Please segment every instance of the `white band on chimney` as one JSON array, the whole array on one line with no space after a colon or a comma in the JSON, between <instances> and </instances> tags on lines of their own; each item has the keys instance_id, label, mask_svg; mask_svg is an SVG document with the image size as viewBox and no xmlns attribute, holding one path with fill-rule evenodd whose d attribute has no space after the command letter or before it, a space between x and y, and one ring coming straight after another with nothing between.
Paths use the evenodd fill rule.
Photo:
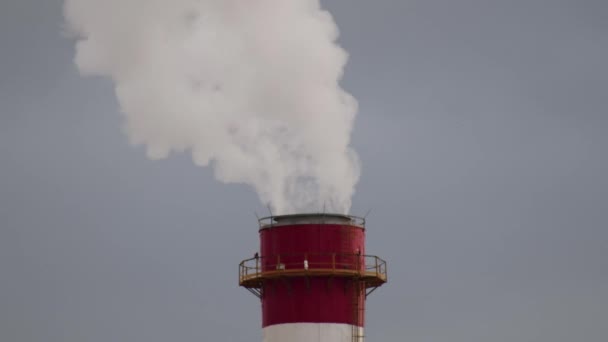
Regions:
<instances>
[{"instance_id":1,"label":"white band on chimney","mask_svg":"<svg viewBox=\"0 0 608 342\"><path fill-rule=\"evenodd\" d=\"M263 329L263 342L309 342L313 341L318 342L342 342L363 341L363 328L345 324L323 323L290 323L288 324L281 324L268 326ZM359 339L353 338L353 333L361 338Z\"/></svg>"}]
</instances>

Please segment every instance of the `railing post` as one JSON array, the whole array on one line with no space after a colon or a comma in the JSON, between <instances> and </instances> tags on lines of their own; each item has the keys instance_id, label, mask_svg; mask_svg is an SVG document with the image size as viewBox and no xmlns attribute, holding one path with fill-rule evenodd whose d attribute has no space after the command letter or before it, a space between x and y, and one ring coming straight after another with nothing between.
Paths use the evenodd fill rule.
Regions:
<instances>
[{"instance_id":1,"label":"railing post","mask_svg":"<svg viewBox=\"0 0 608 342\"><path fill-rule=\"evenodd\" d=\"M336 257L335 253L332 253L332 274L335 274L335 258L336 260L335 255Z\"/></svg>"},{"instance_id":2,"label":"railing post","mask_svg":"<svg viewBox=\"0 0 608 342\"><path fill-rule=\"evenodd\" d=\"M376 257L374 257L375 261L375 268L376 276L377 278L379 273L378 264L378 258Z\"/></svg>"}]
</instances>

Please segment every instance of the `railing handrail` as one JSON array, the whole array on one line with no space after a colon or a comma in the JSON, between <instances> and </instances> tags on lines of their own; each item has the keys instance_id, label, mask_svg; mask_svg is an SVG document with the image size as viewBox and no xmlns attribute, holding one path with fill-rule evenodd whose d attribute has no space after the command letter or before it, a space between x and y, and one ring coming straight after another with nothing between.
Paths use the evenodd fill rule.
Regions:
<instances>
[{"instance_id":1,"label":"railing handrail","mask_svg":"<svg viewBox=\"0 0 608 342\"><path fill-rule=\"evenodd\" d=\"M368 275L373 274L382 278L386 278L386 261L374 255L365 255L354 253L286 253L276 255L256 257L244 260L239 265L239 277L241 281L247 278L255 277L267 273L303 271L310 271L330 269L334 271L353 271L356 273ZM331 256L330 260L314 260L320 256ZM291 260L298 256L298 260ZM267 260L271 260L270 264Z\"/></svg>"},{"instance_id":2,"label":"railing handrail","mask_svg":"<svg viewBox=\"0 0 608 342\"><path fill-rule=\"evenodd\" d=\"M258 260L262 261L263 260L274 259L286 257L303 257L305 258L310 257L328 256L343 257L357 257L365 259L377 259L383 263L387 263L382 259L375 255L367 255L355 253L340 253L322 252L317 253L279 253L268 256L260 256L254 257L241 261L241 265L247 262Z\"/></svg>"},{"instance_id":3,"label":"railing handrail","mask_svg":"<svg viewBox=\"0 0 608 342\"><path fill-rule=\"evenodd\" d=\"M332 218L330 217L338 216L350 219L350 224L355 226L359 226L365 228L366 221L366 217L354 216L356 215L337 214L311 213L310 216L317 216L321 219L320 222L323 223L323 217ZM275 223L275 219L290 216L292 215L273 215L264 217L258 219L259 227L261 228L268 227L276 225L280 225L281 224Z\"/></svg>"},{"instance_id":4,"label":"railing handrail","mask_svg":"<svg viewBox=\"0 0 608 342\"><path fill-rule=\"evenodd\" d=\"M273 258L280 255L281 257L302 256L329 256L336 255L334 256L355 257L376 258L385 261L379 257L375 255L367 254L351 253L333 252L305 252L307 253L301 252L283 252L264 256L258 256L257 259L263 259L272 257ZM256 258L255 256L248 259L242 260L244 261L255 260Z\"/></svg>"}]
</instances>

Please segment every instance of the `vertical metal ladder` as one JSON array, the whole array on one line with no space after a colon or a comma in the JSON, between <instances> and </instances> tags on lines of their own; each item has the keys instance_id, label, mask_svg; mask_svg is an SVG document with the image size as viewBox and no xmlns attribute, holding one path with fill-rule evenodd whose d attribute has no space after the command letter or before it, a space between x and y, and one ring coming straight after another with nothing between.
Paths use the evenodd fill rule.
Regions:
<instances>
[{"instance_id":1,"label":"vertical metal ladder","mask_svg":"<svg viewBox=\"0 0 608 342\"><path fill-rule=\"evenodd\" d=\"M364 288L359 276L360 275L355 275L350 281L349 288L352 292L351 299L352 314L351 337L351 342L364 342L364 335L362 334L360 326L362 325L364 314L364 307L362 304L362 292ZM341 237L341 251L346 254L340 257L341 261L345 266L359 270L361 269L361 263L364 261L360 254L353 250L353 227L346 227L342 230Z\"/></svg>"}]
</instances>

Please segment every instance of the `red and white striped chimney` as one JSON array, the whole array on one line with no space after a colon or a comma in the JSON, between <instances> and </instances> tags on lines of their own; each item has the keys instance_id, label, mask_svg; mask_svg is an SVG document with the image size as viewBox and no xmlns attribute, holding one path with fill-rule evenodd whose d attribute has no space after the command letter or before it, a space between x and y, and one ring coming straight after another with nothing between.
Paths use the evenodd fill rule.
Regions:
<instances>
[{"instance_id":1,"label":"red and white striped chimney","mask_svg":"<svg viewBox=\"0 0 608 342\"><path fill-rule=\"evenodd\" d=\"M242 262L239 268L239 284L261 298L264 342L362 342L364 338L365 297L387 281L386 264L381 258L365 254L365 219L351 216L332 214L297 214L271 217L260 219L260 253Z\"/></svg>"}]
</instances>

